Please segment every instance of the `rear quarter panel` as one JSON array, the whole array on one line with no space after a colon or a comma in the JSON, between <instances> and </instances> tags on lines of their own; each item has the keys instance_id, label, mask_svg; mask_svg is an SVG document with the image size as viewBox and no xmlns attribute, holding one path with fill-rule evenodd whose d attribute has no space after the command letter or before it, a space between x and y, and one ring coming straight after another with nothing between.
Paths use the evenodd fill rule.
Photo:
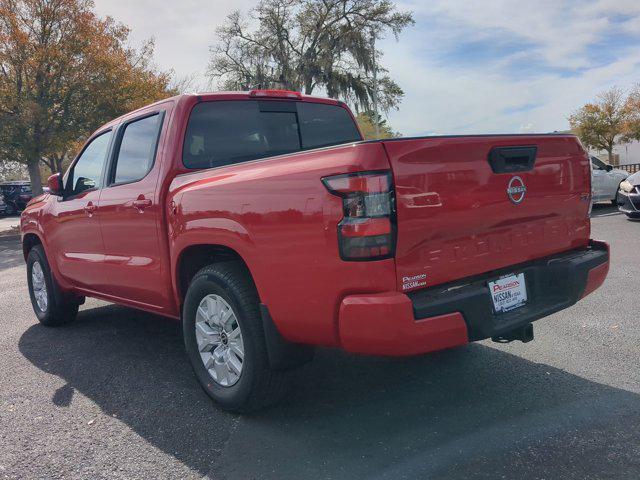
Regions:
<instances>
[{"instance_id":1,"label":"rear quarter panel","mask_svg":"<svg viewBox=\"0 0 640 480\"><path fill-rule=\"evenodd\" d=\"M358 143L260 160L181 175L175 178L169 188L168 203L175 202L175 214L170 214L168 223L174 282L181 252L191 245L207 244L228 246L240 254L250 269L262 303L266 304L281 333L291 341L328 345L338 345L337 316L340 302L344 296L355 293L373 293L393 290L395 286L395 265L393 259L369 262L345 262L340 259L337 241L337 225L343 216L341 200L329 194L321 182L323 176L357 171L389 169L382 144Z\"/></svg>"}]
</instances>

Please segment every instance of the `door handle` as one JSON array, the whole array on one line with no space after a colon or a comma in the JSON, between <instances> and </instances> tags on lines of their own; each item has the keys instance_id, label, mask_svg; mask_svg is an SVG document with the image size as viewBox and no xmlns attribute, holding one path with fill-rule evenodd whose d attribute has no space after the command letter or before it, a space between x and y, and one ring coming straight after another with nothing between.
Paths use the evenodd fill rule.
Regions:
<instances>
[{"instance_id":1,"label":"door handle","mask_svg":"<svg viewBox=\"0 0 640 480\"><path fill-rule=\"evenodd\" d=\"M90 216L96 211L97 207L90 201L84 206L84 210L86 214Z\"/></svg>"},{"instance_id":2,"label":"door handle","mask_svg":"<svg viewBox=\"0 0 640 480\"><path fill-rule=\"evenodd\" d=\"M140 211L142 211L146 208L151 207L152 203L151 199L147 199L143 197L141 198L136 199L138 200L133 201L133 206Z\"/></svg>"}]
</instances>

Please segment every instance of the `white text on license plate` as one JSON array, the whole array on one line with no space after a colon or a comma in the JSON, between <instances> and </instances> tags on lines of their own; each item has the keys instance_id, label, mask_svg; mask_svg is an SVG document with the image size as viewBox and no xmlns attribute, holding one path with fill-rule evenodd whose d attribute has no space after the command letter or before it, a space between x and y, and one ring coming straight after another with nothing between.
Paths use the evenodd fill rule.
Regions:
<instances>
[{"instance_id":1,"label":"white text on license plate","mask_svg":"<svg viewBox=\"0 0 640 480\"><path fill-rule=\"evenodd\" d=\"M496 313L505 312L523 305L527 300L527 294L524 273L514 275L509 275L492 282L488 283L492 299Z\"/></svg>"}]
</instances>

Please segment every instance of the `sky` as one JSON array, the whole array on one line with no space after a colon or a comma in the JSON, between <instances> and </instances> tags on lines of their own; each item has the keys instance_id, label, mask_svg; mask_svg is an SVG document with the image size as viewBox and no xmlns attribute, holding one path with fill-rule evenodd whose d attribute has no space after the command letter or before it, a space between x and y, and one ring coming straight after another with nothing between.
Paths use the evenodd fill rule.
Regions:
<instances>
[{"instance_id":1,"label":"sky","mask_svg":"<svg viewBox=\"0 0 640 480\"><path fill-rule=\"evenodd\" d=\"M640 0L484 0L480 1L434 0L401 0L396 2L399 9L413 11L416 24L403 32L397 42L392 36L379 42L378 47L383 53L382 63L406 94L398 110L390 112L388 117L391 127L404 135L547 132L568 129L567 115L615 84L627 90L640 81ZM95 0L97 13L109 15L130 27L132 44L137 45L152 36L156 41L155 59L160 68L173 70L178 77L194 76L196 88L206 90L205 70L210 56L209 47L215 43L215 29L234 8L245 11L255 4L255 0Z\"/></svg>"}]
</instances>

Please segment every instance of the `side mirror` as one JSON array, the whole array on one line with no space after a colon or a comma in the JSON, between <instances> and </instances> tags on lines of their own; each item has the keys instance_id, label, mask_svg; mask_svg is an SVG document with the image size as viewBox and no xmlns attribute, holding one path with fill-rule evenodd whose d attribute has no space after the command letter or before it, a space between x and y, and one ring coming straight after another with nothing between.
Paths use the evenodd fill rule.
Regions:
<instances>
[{"instance_id":1,"label":"side mirror","mask_svg":"<svg viewBox=\"0 0 640 480\"><path fill-rule=\"evenodd\" d=\"M79 177L76 182L74 189L74 193L79 193L95 188L95 180L88 178L83 177Z\"/></svg>"},{"instance_id":2,"label":"side mirror","mask_svg":"<svg viewBox=\"0 0 640 480\"><path fill-rule=\"evenodd\" d=\"M606 166L606 171L609 172L613 170L613 166L609 164L607 165Z\"/></svg>"},{"instance_id":3,"label":"side mirror","mask_svg":"<svg viewBox=\"0 0 640 480\"><path fill-rule=\"evenodd\" d=\"M47 186L51 195L58 196L62 196L63 192L62 177L60 173L52 175L48 178L47 182Z\"/></svg>"}]
</instances>

